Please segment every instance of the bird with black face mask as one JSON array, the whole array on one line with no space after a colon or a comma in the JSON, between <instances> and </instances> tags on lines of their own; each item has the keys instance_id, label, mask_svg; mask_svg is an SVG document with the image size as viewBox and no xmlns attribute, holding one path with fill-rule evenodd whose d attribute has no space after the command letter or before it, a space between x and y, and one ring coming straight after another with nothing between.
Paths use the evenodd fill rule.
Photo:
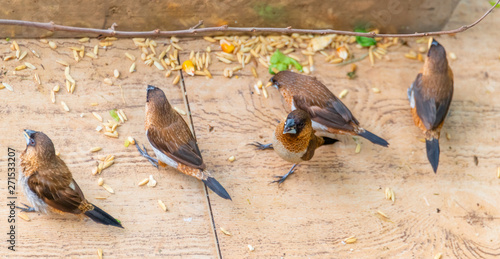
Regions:
<instances>
[{"instance_id":1,"label":"bird with black face mask","mask_svg":"<svg viewBox=\"0 0 500 259\"><path fill-rule=\"evenodd\" d=\"M300 163L304 161L309 161L314 155L315 149L323 145L333 144L339 140L316 136L312 126L311 118L308 113L299 109L297 109L288 114L286 120L278 124L273 135L272 147L279 156L283 159L294 164L288 173L282 176L275 176L280 179L272 182L283 183L289 175L294 173L295 167ZM271 144L264 145L256 142L251 145L254 145L261 149L271 148Z\"/></svg>"},{"instance_id":2,"label":"bird with black face mask","mask_svg":"<svg viewBox=\"0 0 500 259\"><path fill-rule=\"evenodd\" d=\"M93 204L86 200L79 186L73 178L71 173L63 160L56 155L54 144L48 136L41 132L29 130L24 130L24 135L27 144L26 149L20 156L21 161L20 165L22 170L19 174L19 182L22 187L25 194L32 207L19 208L26 212L32 212L36 211L44 213L53 212L85 215L97 223L123 228L119 221Z\"/></svg>"},{"instance_id":3,"label":"bird with black face mask","mask_svg":"<svg viewBox=\"0 0 500 259\"><path fill-rule=\"evenodd\" d=\"M211 174L206 168L195 138L191 132L188 126L179 113L173 109L162 90L156 87L149 85L147 89L146 116L145 124L146 136L155 153L158 160L149 156L144 146L144 150L141 150L136 141L136 146L140 153L150 161L155 167L168 165L187 175L192 176L204 182L208 187L222 198L231 200L230 196L224 188Z\"/></svg>"},{"instance_id":4,"label":"bird with black face mask","mask_svg":"<svg viewBox=\"0 0 500 259\"><path fill-rule=\"evenodd\" d=\"M449 109L453 94L453 74L451 69L448 64L445 50L443 46L433 39L426 58L422 71L418 75L408 90L408 96L415 125L421 129L425 135L427 157L435 173L437 172L440 151L439 146L439 142L440 132Z\"/></svg>"},{"instance_id":5,"label":"bird with black face mask","mask_svg":"<svg viewBox=\"0 0 500 259\"><path fill-rule=\"evenodd\" d=\"M289 110L301 109L307 112L311 118L313 128L319 136L335 137L335 134L348 135L357 135L367 139L375 144L386 147L390 144L385 140L366 130L360 126L360 124L347 107L323 84L314 77L303 75L289 71L280 71L270 79L271 83L277 88L287 103Z\"/></svg>"}]
</instances>

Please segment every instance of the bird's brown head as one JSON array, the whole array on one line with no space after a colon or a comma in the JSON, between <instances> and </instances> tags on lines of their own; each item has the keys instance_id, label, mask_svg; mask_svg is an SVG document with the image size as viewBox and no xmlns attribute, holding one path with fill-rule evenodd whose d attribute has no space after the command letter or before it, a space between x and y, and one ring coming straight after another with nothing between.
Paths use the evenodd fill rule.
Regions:
<instances>
[{"instance_id":1,"label":"bird's brown head","mask_svg":"<svg viewBox=\"0 0 500 259\"><path fill-rule=\"evenodd\" d=\"M280 71L271 78L270 81L274 87L278 88L276 89L281 89L282 87L286 87L294 82L296 77L300 75L290 71Z\"/></svg>"},{"instance_id":2,"label":"bird's brown head","mask_svg":"<svg viewBox=\"0 0 500 259\"><path fill-rule=\"evenodd\" d=\"M302 132L313 129L312 128L312 123L310 117L308 113L302 110L298 109L296 109L288 114L287 118L285 122L284 127L283 134L295 134L299 135Z\"/></svg>"},{"instance_id":3,"label":"bird's brown head","mask_svg":"<svg viewBox=\"0 0 500 259\"><path fill-rule=\"evenodd\" d=\"M54 144L48 136L42 132L39 132L31 130L25 129L23 133L26 141L27 147L26 145L25 155L30 158L33 158L39 160L49 160L56 156Z\"/></svg>"},{"instance_id":4,"label":"bird's brown head","mask_svg":"<svg viewBox=\"0 0 500 259\"><path fill-rule=\"evenodd\" d=\"M161 89L151 85L148 85L147 90L147 102L146 104L147 108L170 108L170 105L164 93Z\"/></svg>"},{"instance_id":5,"label":"bird's brown head","mask_svg":"<svg viewBox=\"0 0 500 259\"><path fill-rule=\"evenodd\" d=\"M448 67L448 63L446 55L446 52L443 46L438 42L434 39L433 40L427 53L427 57L425 66L429 69L436 71L447 71Z\"/></svg>"}]
</instances>

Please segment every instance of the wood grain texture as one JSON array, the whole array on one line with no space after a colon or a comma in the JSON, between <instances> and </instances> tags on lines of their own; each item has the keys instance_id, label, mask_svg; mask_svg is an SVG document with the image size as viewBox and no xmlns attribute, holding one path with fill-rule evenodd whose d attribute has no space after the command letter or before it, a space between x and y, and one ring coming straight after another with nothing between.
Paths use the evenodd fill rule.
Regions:
<instances>
[{"instance_id":1,"label":"wood grain texture","mask_svg":"<svg viewBox=\"0 0 500 259\"><path fill-rule=\"evenodd\" d=\"M216 62L211 66L212 81L201 77L186 77L186 83L199 146L208 170L231 194L233 202L224 200L209 192L218 237L224 258L405 258L431 258L439 252L446 258L493 258L500 255L500 224L499 181L495 176L500 157L498 150L500 110L500 84L498 52L494 47L500 32L490 29L500 22L500 15L491 15L478 27L456 37L443 37L439 39L449 53L454 51L458 59L449 63L455 73L455 92L449 113L442 130L440 168L434 175L425 155L425 145L417 139L424 137L412 121L406 90L424 63L404 58L410 47L392 48L389 53L390 61L377 60L373 68L367 59L359 63L358 78L350 81L346 75L350 68L324 64L322 57L315 57L315 76L337 95L345 88L350 91L343 100L363 127L388 140L390 148L381 148L361 139L362 148L359 154L354 153L356 145L351 137L340 137L341 143L318 148L313 159L300 165L295 173L280 187L269 183L273 176L285 174L292 165L282 160L272 151L258 151L246 144L255 141L268 143L278 120L286 118L284 102L276 89L268 87L269 99L253 93L256 80L248 68L235 73L239 78L224 78L222 72L227 65ZM43 58L28 57L27 61L36 65L43 84L39 87L32 79L32 71L20 71L25 78L14 76L10 70L17 65L16 61L3 62L1 69L10 71L0 79L14 86L14 92L0 89L0 147L0 181L5 182L6 146L16 148L18 155L25 148L21 129L28 128L42 131L49 135L89 201L121 220L125 229L106 227L72 216L30 214L31 222L18 221L18 252L9 254L3 246L0 250L1 257L58 257L87 258L96 256L96 248L102 248L107 258L153 257L194 258L216 257L216 247L203 187L200 182L169 168L155 169L133 147L125 148L122 143L128 135L133 136L141 144L147 144L144 132L144 107L147 83L164 90L172 105L184 109L180 88L171 84L173 77L165 78L164 73L137 62L137 73L127 73L131 62L122 54L126 51L139 57L140 51L134 48L130 40L120 40L108 51L100 50L99 59L74 62L68 46L79 46L75 40L56 40L60 47L54 51L35 40L18 40L21 46L37 50ZM98 122L91 114L92 110L109 120L109 109L122 108L130 119L118 129L120 139L110 139L94 131ZM447 27L451 28L471 20L487 8L488 3L462 1ZM63 89L56 95L57 104L50 103L49 91L57 82L63 87L64 71L56 59L63 59L71 63L71 73L77 82L76 92L72 96ZM114 164L100 175L117 192L113 196L97 185L97 177L90 174L98 158L109 154L117 156ZM203 50L209 43L202 40L182 39L180 45L186 49ZM137 183L152 174L158 182L157 188L138 187ZM111 77L115 68L123 74L112 87L102 83L105 77ZM391 187L396 193L395 203L384 199L385 187ZM265 83L270 77L263 66L258 66L259 79ZM166 213L157 207L157 199L162 199L170 210ZM342 244L342 240L354 234L358 240L353 244ZM0 41L0 56L8 53L8 44ZM72 110L67 114L59 104L62 99ZM94 145L104 149L96 154L87 152ZM376 210L384 212L390 219L381 219ZM412 50L424 45L409 41ZM122 102L118 83L122 85L125 103ZM7 211L0 208L0 219L5 219ZM223 235L220 226L231 232L232 236ZM371 87L380 88L381 94L372 93ZM190 51L183 51L180 58L186 58ZM226 159L231 156L237 157L233 163ZM90 107L91 102L98 102L100 106ZM256 249L248 252L248 243ZM478 166L474 162L474 156L478 157ZM98 201L98 196L109 197Z\"/></svg>"}]
</instances>

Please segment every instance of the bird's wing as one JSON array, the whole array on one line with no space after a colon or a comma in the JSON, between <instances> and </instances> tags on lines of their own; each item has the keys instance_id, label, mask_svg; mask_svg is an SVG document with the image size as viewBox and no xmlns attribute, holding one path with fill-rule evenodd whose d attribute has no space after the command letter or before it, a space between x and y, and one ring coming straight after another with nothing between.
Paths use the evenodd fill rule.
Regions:
<instances>
[{"instance_id":1,"label":"bird's wing","mask_svg":"<svg viewBox=\"0 0 500 259\"><path fill-rule=\"evenodd\" d=\"M312 120L321 124L327 127L351 131L354 129L351 123L358 125L359 123L354 117L350 111L339 99L334 96L326 101L317 101L305 98L305 97L294 96L293 98L294 104L297 108L302 109L308 112Z\"/></svg>"},{"instance_id":2,"label":"bird's wing","mask_svg":"<svg viewBox=\"0 0 500 259\"><path fill-rule=\"evenodd\" d=\"M307 161L311 159L314 155L315 150L320 146L322 145L324 141L323 140L322 138L318 137L313 133L310 135L312 135L308 145L307 150L301 158L302 160Z\"/></svg>"},{"instance_id":3,"label":"bird's wing","mask_svg":"<svg viewBox=\"0 0 500 259\"><path fill-rule=\"evenodd\" d=\"M71 174L69 174L69 178L61 176L52 172L35 172L28 178L28 186L35 194L50 206L60 211L71 213L78 213L80 212L78 208L81 203L85 200L84 196L80 188L75 181L71 178Z\"/></svg>"},{"instance_id":4,"label":"bird's wing","mask_svg":"<svg viewBox=\"0 0 500 259\"><path fill-rule=\"evenodd\" d=\"M181 118L166 127L161 128L150 126L147 131L147 136L151 145L175 161L188 166L200 169L205 169L205 165L196 141L187 125L182 118Z\"/></svg>"},{"instance_id":5,"label":"bird's wing","mask_svg":"<svg viewBox=\"0 0 500 259\"><path fill-rule=\"evenodd\" d=\"M430 130L436 129L444 120L448 112L452 97L453 91L453 87L451 87L451 92L447 93L443 91L437 92L445 95L443 96L430 96L425 93L425 89L421 74L419 74L415 80L413 84L413 96L417 113L422 122L427 129ZM453 86L453 80L447 82Z\"/></svg>"}]
</instances>

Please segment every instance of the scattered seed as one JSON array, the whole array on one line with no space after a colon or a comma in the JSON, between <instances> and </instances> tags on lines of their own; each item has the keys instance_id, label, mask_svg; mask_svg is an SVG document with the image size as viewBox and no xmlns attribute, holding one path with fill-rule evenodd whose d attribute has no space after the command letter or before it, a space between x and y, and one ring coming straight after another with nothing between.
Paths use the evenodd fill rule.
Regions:
<instances>
[{"instance_id":1,"label":"scattered seed","mask_svg":"<svg viewBox=\"0 0 500 259\"><path fill-rule=\"evenodd\" d=\"M232 236L232 234L228 231L226 230L222 227L220 227L220 229L224 234L228 236Z\"/></svg>"},{"instance_id":2,"label":"scattered seed","mask_svg":"<svg viewBox=\"0 0 500 259\"><path fill-rule=\"evenodd\" d=\"M117 132L113 133L108 132L104 132L104 135L110 137L114 138L118 138L118 133Z\"/></svg>"},{"instance_id":3,"label":"scattered seed","mask_svg":"<svg viewBox=\"0 0 500 259\"><path fill-rule=\"evenodd\" d=\"M203 37L203 39L211 43L215 43L217 41L211 37L205 36L207 37Z\"/></svg>"},{"instance_id":4,"label":"scattered seed","mask_svg":"<svg viewBox=\"0 0 500 259\"><path fill-rule=\"evenodd\" d=\"M110 86L114 84L113 83L111 79L109 78L105 78L103 81L104 83L110 85Z\"/></svg>"},{"instance_id":5,"label":"scattered seed","mask_svg":"<svg viewBox=\"0 0 500 259\"><path fill-rule=\"evenodd\" d=\"M172 42L172 44L171 44L174 48L181 51L185 50L178 45L178 44Z\"/></svg>"},{"instance_id":6,"label":"scattered seed","mask_svg":"<svg viewBox=\"0 0 500 259\"><path fill-rule=\"evenodd\" d=\"M42 43L47 44L48 42L48 40L46 39L40 39L39 41Z\"/></svg>"},{"instance_id":7,"label":"scattered seed","mask_svg":"<svg viewBox=\"0 0 500 259\"><path fill-rule=\"evenodd\" d=\"M450 59L452 60L456 60L457 58L456 54L454 52L450 52L449 55Z\"/></svg>"},{"instance_id":8,"label":"scattered seed","mask_svg":"<svg viewBox=\"0 0 500 259\"><path fill-rule=\"evenodd\" d=\"M16 67L15 66L15 71L18 71L26 69L28 67L25 65L21 65Z\"/></svg>"},{"instance_id":9,"label":"scattered seed","mask_svg":"<svg viewBox=\"0 0 500 259\"><path fill-rule=\"evenodd\" d=\"M12 86L6 83L2 83L3 87L4 85L6 89L7 88L9 91L13 91L13 90Z\"/></svg>"},{"instance_id":10,"label":"scattered seed","mask_svg":"<svg viewBox=\"0 0 500 259\"><path fill-rule=\"evenodd\" d=\"M235 161L235 156L230 156L228 159L229 162L231 162Z\"/></svg>"},{"instance_id":11,"label":"scattered seed","mask_svg":"<svg viewBox=\"0 0 500 259\"><path fill-rule=\"evenodd\" d=\"M355 151L356 154L360 153L361 149L361 144L359 143L357 143Z\"/></svg>"},{"instance_id":12,"label":"scattered seed","mask_svg":"<svg viewBox=\"0 0 500 259\"><path fill-rule=\"evenodd\" d=\"M157 185L157 181L154 179L152 175L150 175L149 178L149 180L147 184L148 187L155 187Z\"/></svg>"},{"instance_id":13,"label":"scattered seed","mask_svg":"<svg viewBox=\"0 0 500 259\"><path fill-rule=\"evenodd\" d=\"M27 54L27 51L23 51L19 56L18 60L19 58L19 61L25 58Z\"/></svg>"},{"instance_id":14,"label":"scattered seed","mask_svg":"<svg viewBox=\"0 0 500 259\"><path fill-rule=\"evenodd\" d=\"M48 42L50 48L55 49L57 48L57 46L55 42L51 41Z\"/></svg>"},{"instance_id":15,"label":"scattered seed","mask_svg":"<svg viewBox=\"0 0 500 259\"><path fill-rule=\"evenodd\" d=\"M223 74L225 77L230 78L233 76L233 70L230 68L225 68Z\"/></svg>"},{"instance_id":16,"label":"scattered seed","mask_svg":"<svg viewBox=\"0 0 500 259\"><path fill-rule=\"evenodd\" d=\"M94 55L98 56L96 55L98 55L98 51L99 51L98 45L95 45L93 51Z\"/></svg>"},{"instance_id":17,"label":"scattered seed","mask_svg":"<svg viewBox=\"0 0 500 259\"><path fill-rule=\"evenodd\" d=\"M253 246L249 244L248 243L248 248L250 252L254 251L255 250Z\"/></svg>"},{"instance_id":18,"label":"scattered seed","mask_svg":"<svg viewBox=\"0 0 500 259\"><path fill-rule=\"evenodd\" d=\"M410 52L405 54L404 56L409 59L417 59L417 53L413 52L415 51L410 51Z\"/></svg>"},{"instance_id":19,"label":"scattered seed","mask_svg":"<svg viewBox=\"0 0 500 259\"><path fill-rule=\"evenodd\" d=\"M166 205L165 205L163 201L159 200L158 199L158 203L161 209L166 212L168 209Z\"/></svg>"},{"instance_id":20,"label":"scattered seed","mask_svg":"<svg viewBox=\"0 0 500 259\"><path fill-rule=\"evenodd\" d=\"M120 73L116 68L114 71L114 76L115 78L119 78L120 74Z\"/></svg>"},{"instance_id":21,"label":"scattered seed","mask_svg":"<svg viewBox=\"0 0 500 259\"><path fill-rule=\"evenodd\" d=\"M393 190L391 188L387 187L385 190L385 198L388 200L392 200L394 203L395 199L395 194Z\"/></svg>"},{"instance_id":22,"label":"scattered seed","mask_svg":"<svg viewBox=\"0 0 500 259\"><path fill-rule=\"evenodd\" d=\"M101 185L106 191L107 191L112 194L114 194L114 190L108 185L104 183Z\"/></svg>"},{"instance_id":23,"label":"scattered seed","mask_svg":"<svg viewBox=\"0 0 500 259\"><path fill-rule=\"evenodd\" d=\"M97 152L103 149L100 147L94 147L90 149L90 152Z\"/></svg>"},{"instance_id":24,"label":"scattered seed","mask_svg":"<svg viewBox=\"0 0 500 259\"><path fill-rule=\"evenodd\" d=\"M103 128L103 127L99 125L99 126L96 127L96 131L98 131L98 132L102 130Z\"/></svg>"},{"instance_id":25,"label":"scattered seed","mask_svg":"<svg viewBox=\"0 0 500 259\"><path fill-rule=\"evenodd\" d=\"M67 105L64 101L61 101L61 105L62 105L64 110L68 112L70 111L69 107Z\"/></svg>"},{"instance_id":26,"label":"scattered seed","mask_svg":"<svg viewBox=\"0 0 500 259\"><path fill-rule=\"evenodd\" d=\"M258 78L258 75L256 70L255 67L252 66L251 69L251 71L254 77L257 78Z\"/></svg>"},{"instance_id":27,"label":"scattered seed","mask_svg":"<svg viewBox=\"0 0 500 259\"><path fill-rule=\"evenodd\" d=\"M140 183L139 181L138 186L142 186L148 183L149 182L149 178L147 178L143 179Z\"/></svg>"},{"instance_id":28,"label":"scattered seed","mask_svg":"<svg viewBox=\"0 0 500 259\"><path fill-rule=\"evenodd\" d=\"M56 62L64 66L67 66L68 68L69 65L70 64L62 60L56 60Z\"/></svg>"},{"instance_id":29,"label":"scattered seed","mask_svg":"<svg viewBox=\"0 0 500 259\"><path fill-rule=\"evenodd\" d=\"M446 133L446 137L448 141L449 140L451 139L451 134L450 133Z\"/></svg>"},{"instance_id":30,"label":"scattered seed","mask_svg":"<svg viewBox=\"0 0 500 259\"><path fill-rule=\"evenodd\" d=\"M180 75L177 75L172 82L173 85L177 85L175 84L179 83L180 79Z\"/></svg>"},{"instance_id":31,"label":"scattered seed","mask_svg":"<svg viewBox=\"0 0 500 259\"><path fill-rule=\"evenodd\" d=\"M341 99L345 97L348 93L348 91L349 90L345 89L339 94L339 98Z\"/></svg>"},{"instance_id":32,"label":"scattered seed","mask_svg":"<svg viewBox=\"0 0 500 259\"><path fill-rule=\"evenodd\" d=\"M343 240L345 241L342 241L346 244L351 244L356 242L357 240L355 236L350 236L352 237L349 237Z\"/></svg>"},{"instance_id":33,"label":"scattered seed","mask_svg":"<svg viewBox=\"0 0 500 259\"><path fill-rule=\"evenodd\" d=\"M267 99L268 97L268 93L266 88L264 88L266 87L262 88L262 92L265 98Z\"/></svg>"},{"instance_id":34,"label":"scattered seed","mask_svg":"<svg viewBox=\"0 0 500 259\"><path fill-rule=\"evenodd\" d=\"M26 221L31 221L27 214L23 212L19 212L17 216L22 219Z\"/></svg>"},{"instance_id":35,"label":"scattered seed","mask_svg":"<svg viewBox=\"0 0 500 259\"><path fill-rule=\"evenodd\" d=\"M101 259L103 258L103 249L99 249L101 248L97 249L98 258Z\"/></svg>"},{"instance_id":36,"label":"scattered seed","mask_svg":"<svg viewBox=\"0 0 500 259\"><path fill-rule=\"evenodd\" d=\"M56 102L55 97L55 92L53 91L51 91L51 102L55 104L55 100Z\"/></svg>"},{"instance_id":37,"label":"scattered seed","mask_svg":"<svg viewBox=\"0 0 500 259\"><path fill-rule=\"evenodd\" d=\"M101 186L105 183L104 182L103 178L99 178L98 181L98 185Z\"/></svg>"},{"instance_id":38,"label":"scattered seed","mask_svg":"<svg viewBox=\"0 0 500 259\"><path fill-rule=\"evenodd\" d=\"M256 83L255 85L254 83L254 88L257 94L260 95L261 93L259 88Z\"/></svg>"},{"instance_id":39,"label":"scattered seed","mask_svg":"<svg viewBox=\"0 0 500 259\"><path fill-rule=\"evenodd\" d=\"M123 110L121 109L119 109L118 112L119 115L121 115L124 121L127 121L128 119Z\"/></svg>"},{"instance_id":40,"label":"scattered seed","mask_svg":"<svg viewBox=\"0 0 500 259\"><path fill-rule=\"evenodd\" d=\"M386 214L379 210L377 210L377 213L383 217L387 219L389 218Z\"/></svg>"},{"instance_id":41,"label":"scattered seed","mask_svg":"<svg viewBox=\"0 0 500 259\"><path fill-rule=\"evenodd\" d=\"M500 180L500 167L498 167L497 170L497 178L499 178Z\"/></svg>"},{"instance_id":42,"label":"scattered seed","mask_svg":"<svg viewBox=\"0 0 500 259\"><path fill-rule=\"evenodd\" d=\"M34 76L35 81L40 85L41 85L41 81L37 73L35 73Z\"/></svg>"},{"instance_id":43,"label":"scattered seed","mask_svg":"<svg viewBox=\"0 0 500 259\"><path fill-rule=\"evenodd\" d=\"M130 66L129 71L131 73L132 73L136 71L136 63L135 62Z\"/></svg>"},{"instance_id":44,"label":"scattered seed","mask_svg":"<svg viewBox=\"0 0 500 259\"><path fill-rule=\"evenodd\" d=\"M379 93L382 91L378 88L374 87L373 89L372 87L372 91L375 93Z\"/></svg>"},{"instance_id":45,"label":"scattered seed","mask_svg":"<svg viewBox=\"0 0 500 259\"><path fill-rule=\"evenodd\" d=\"M434 259L441 259L442 258L442 254L441 253L437 253L434 257Z\"/></svg>"}]
</instances>

